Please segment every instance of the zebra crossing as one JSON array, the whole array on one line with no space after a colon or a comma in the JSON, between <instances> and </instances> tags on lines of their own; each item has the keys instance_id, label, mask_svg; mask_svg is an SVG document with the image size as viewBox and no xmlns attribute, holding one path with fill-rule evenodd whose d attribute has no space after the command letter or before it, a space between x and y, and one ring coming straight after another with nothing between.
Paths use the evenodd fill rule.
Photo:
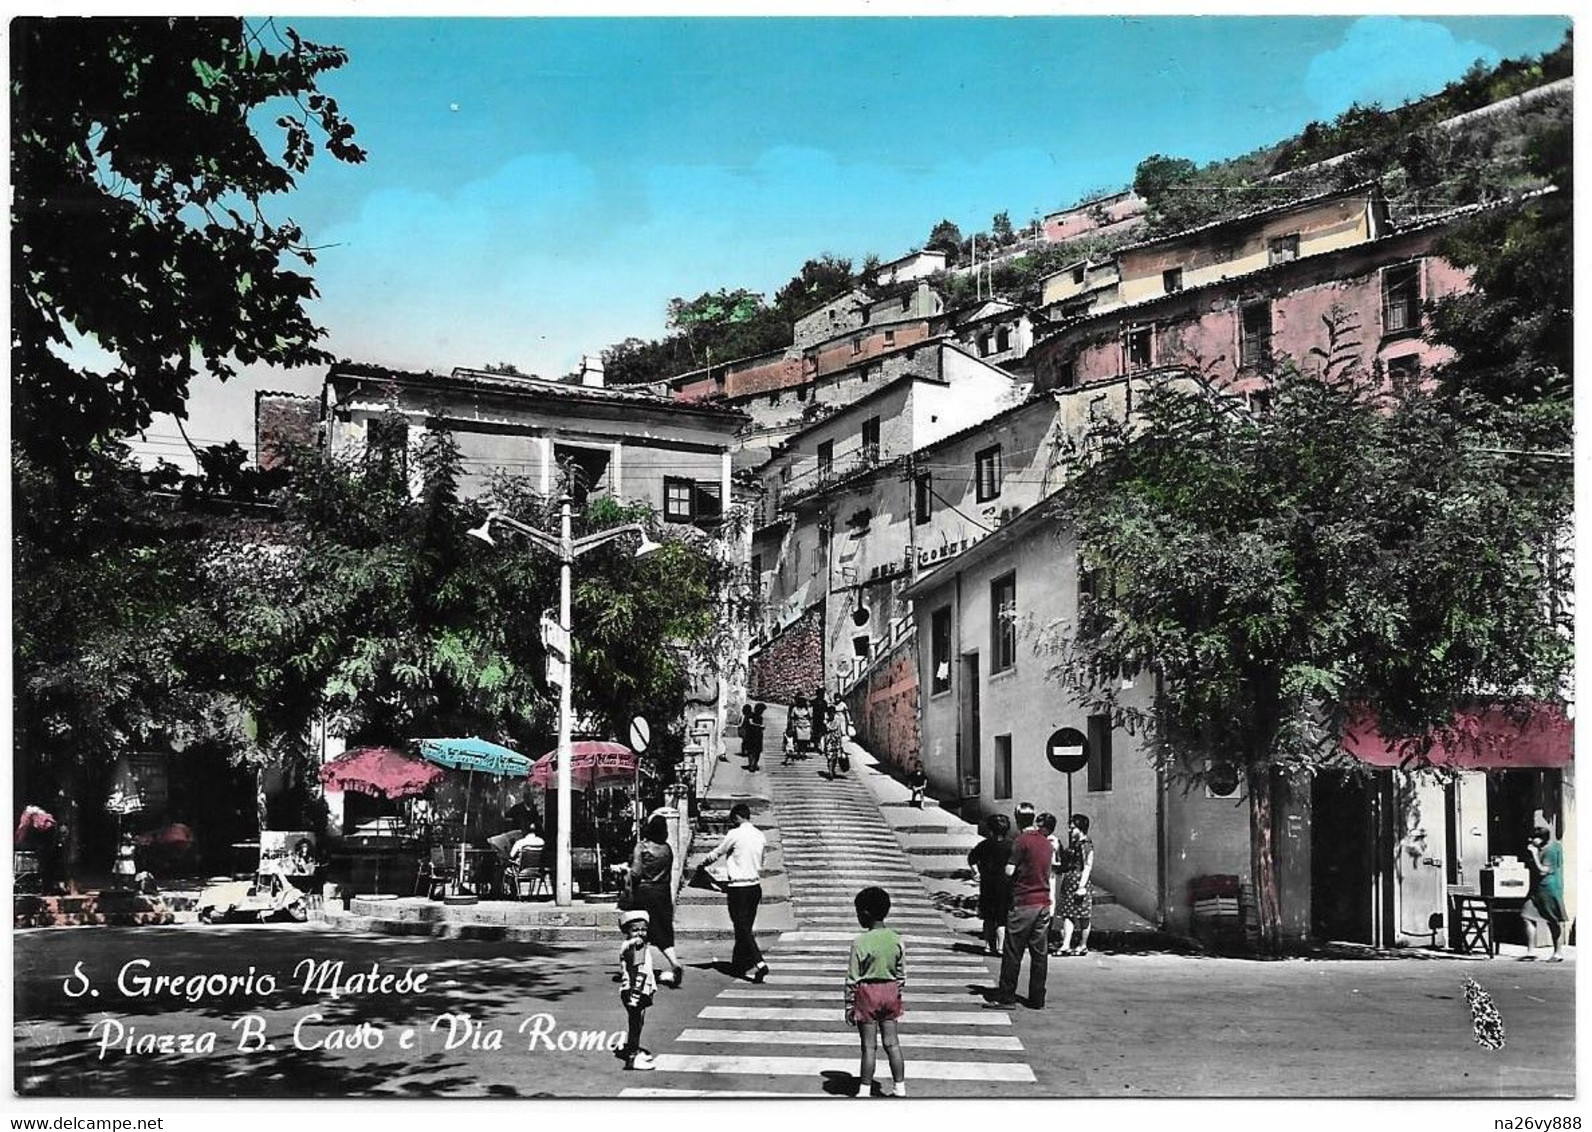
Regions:
<instances>
[{"instance_id":1,"label":"zebra crossing","mask_svg":"<svg viewBox=\"0 0 1592 1132\"><path fill-rule=\"evenodd\" d=\"M977 1094L981 1086L1001 1084L1003 1094L1037 1082L1009 1011L987 1009L978 990L996 982L993 964L950 930L866 785L852 773L829 782L817 759L769 768L773 807L796 926L764 949L771 971L761 985L737 981L722 988L672 1041L659 1044L654 1071L645 1084L622 1090L623 1097L748 1097L847 1096L855 1089L859 1047L856 1030L843 1022L844 976L851 942L860 930L852 903L859 889L876 883L891 892L892 908L887 922L906 940L906 1010L900 1030L912 1097ZM877 1079L888 1088L888 1067L880 1050Z\"/></svg>"}]
</instances>

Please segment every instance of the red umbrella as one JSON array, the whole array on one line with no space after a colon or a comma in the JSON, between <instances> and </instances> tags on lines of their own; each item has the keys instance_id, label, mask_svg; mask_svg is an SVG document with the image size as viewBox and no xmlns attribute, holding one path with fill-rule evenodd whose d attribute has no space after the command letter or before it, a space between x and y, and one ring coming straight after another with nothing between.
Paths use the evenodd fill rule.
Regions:
<instances>
[{"instance_id":1,"label":"red umbrella","mask_svg":"<svg viewBox=\"0 0 1592 1132\"><path fill-rule=\"evenodd\" d=\"M584 789L611 781L635 779L639 764L638 756L629 748L616 742L600 741L579 741L572 744L571 780L576 789ZM546 754L535 763L531 770L530 779L533 785L546 789L552 789L556 787L557 750Z\"/></svg>"},{"instance_id":2,"label":"red umbrella","mask_svg":"<svg viewBox=\"0 0 1592 1132\"><path fill-rule=\"evenodd\" d=\"M328 790L348 790L395 799L413 796L422 793L445 775L442 769L429 763L410 757L401 751L390 747L362 747L349 750L321 767L319 774L320 781Z\"/></svg>"}]
</instances>

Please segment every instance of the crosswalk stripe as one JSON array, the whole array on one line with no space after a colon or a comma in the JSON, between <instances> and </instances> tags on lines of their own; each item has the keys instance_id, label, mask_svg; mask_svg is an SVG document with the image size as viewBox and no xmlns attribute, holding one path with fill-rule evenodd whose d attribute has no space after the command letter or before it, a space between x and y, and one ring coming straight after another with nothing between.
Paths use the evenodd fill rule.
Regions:
<instances>
[{"instance_id":1,"label":"crosswalk stripe","mask_svg":"<svg viewBox=\"0 0 1592 1132\"><path fill-rule=\"evenodd\" d=\"M855 1047L860 1043L856 1029L837 1031L773 1031L700 1029L688 1028L678 1037L680 1042L743 1044L838 1046ZM959 1049L989 1051L1022 1051L1024 1047L1016 1035L920 1033L902 1032L899 1038L903 1047L909 1049Z\"/></svg>"},{"instance_id":2,"label":"crosswalk stripe","mask_svg":"<svg viewBox=\"0 0 1592 1132\"><path fill-rule=\"evenodd\" d=\"M697 1017L706 1020L795 1021L834 1022L838 1018L835 1008L709 1005L702 1008ZM929 1010L912 1012L912 1025L932 1025L1011 1026L1010 1016L1004 1012L983 1009L978 1012Z\"/></svg>"},{"instance_id":3,"label":"crosswalk stripe","mask_svg":"<svg viewBox=\"0 0 1592 1132\"><path fill-rule=\"evenodd\" d=\"M805 1098L846 1099L844 1094L739 1090L676 1089L663 1087L632 1087L621 1090L618 1097L631 1099L654 1098L662 1099L671 1098Z\"/></svg>"},{"instance_id":4,"label":"crosswalk stripe","mask_svg":"<svg viewBox=\"0 0 1592 1132\"><path fill-rule=\"evenodd\" d=\"M842 985L844 973L836 971L825 975L779 975L771 974L764 979L767 985L785 985L832 989L838 988ZM911 980L911 988L928 987L941 988L967 987L969 980L952 978L918 978L915 964Z\"/></svg>"},{"instance_id":5,"label":"crosswalk stripe","mask_svg":"<svg viewBox=\"0 0 1592 1132\"><path fill-rule=\"evenodd\" d=\"M752 989L728 988L720 991L716 997L720 999L735 999L764 1001L775 1000L810 1000L813 996L812 989L792 988L783 989L777 987L768 989ZM930 1002L938 1004L955 1004L982 1008L982 1000L965 992L959 993L916 993L909 988L904 994L909 1016L912 1002Z\"/></svg>"},{"instance_id":6,"label":"crosswalk stripe","mask_svg":"<svg viewBox=\"0 0 1592 1132\"><path fill-rule=\"evenodd\" d=\"M666 1072L781 1075L790 1076L814 1076L826 1070L841 1068L833 1058L810 1057L660 1054L655 1059L655 1069ZM935 1080L1033 1082L1035 1078L1030 1066L1020 1063L915 1060L911 1063L910 1080Z\"/></svg>"},{"instance_id":7,"label":"crosswalk stripe","mask_svg":"<svg viewBox=\"0 0 1592 1132\"><path fill-rule=\"evenodd\" d=\"M998 957L969 952L962 954L942 954L918 956L911 959L911 970L916 971L932 971L936 973L984 972L989 970ZM801 952L769 951L766 957L782 971L800 971L807 968L819 970L833 970L838 960L843 967L845 951L814 952L810 951Z\"/></svg>"}]
</instances>

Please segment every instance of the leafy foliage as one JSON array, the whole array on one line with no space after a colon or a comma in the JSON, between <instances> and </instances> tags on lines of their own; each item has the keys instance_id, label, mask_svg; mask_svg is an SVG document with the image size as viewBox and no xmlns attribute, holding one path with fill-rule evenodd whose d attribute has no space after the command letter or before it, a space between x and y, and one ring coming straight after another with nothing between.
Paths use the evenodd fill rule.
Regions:
<instances>
[{"instance_id":1,"label":"leafy foliage","mask_svg":"<svg viewBox=\"0 0 1592 1132\"><path fill-rule=\"evenodd\" d=\"M13 24L13 392L17 442L33 461L67 467L96 443L146 427L157 412L183 416L188 384L201 371L225 380L241 364L263 361L290 366L329 360L315 344L322 335L302 307L316 292L310 278L289 265L315 262L298 225L267 219L261 204L293 187L315 150L310 127L318 128L332 157L354 163L364 156L335 100L317 90L318 78L346 62L346 53L235 19L22 18ZM252 130L251 115L280 107L281 155L273 160ZM83 341L111 355L111 369L101 374L71 353Z\"/></svg>"},{"instance_id":2,"label":"leafy foliage","mask_svg":"<svg viewBox=\"0 0 1592 1132\"><path fill-rule=\"evenodd\" d=\"M1272 409L1251 415L1198 384L1161 382L1137 405L1134 423L1098 420L1088 438L1096 457L1063 492L1059 506L1086 564L1105 581L1081 603L1076 623L1056 627L1048 640L1059 656L1052 675L1094 707L1147 732L1156 758L1176 776L1197 782L1208 763L1239 763L1248 774L1262 913L1275 933L1275 881L1266 844L1272 776L1333 763L1344 720L1361 709L1374 709L1385 736L1413 738L1441 734L1459 708L1486 690L1522 700L1555 693L1571 668L1569 636L1542 599L1553 583L1546 564L1570 514L1569 466L1530 469L1538 486L1524 493L1521 468L1494 452L1503 420L1477 397L1385 385L1357 368L1356 353L1338 345L1354 328L1331 319L1330 344L1309 368L1287 365L1276 378ZM1123 698L1121 679L1153 671L1160 691L1152 708L1134 707Z\"/></svg>"}]
</instances>

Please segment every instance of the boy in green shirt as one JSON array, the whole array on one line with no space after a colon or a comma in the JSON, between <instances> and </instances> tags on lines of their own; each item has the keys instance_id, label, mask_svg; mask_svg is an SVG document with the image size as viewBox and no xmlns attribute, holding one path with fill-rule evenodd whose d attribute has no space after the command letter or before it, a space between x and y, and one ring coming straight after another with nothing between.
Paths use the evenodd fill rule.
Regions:
<instances>
[{"instance_id":1,"label":"boy in green shirt","mask_svg":"<svg viewBox=\"0 0 1592 1132\"><path fill-rule=\"evenodd\" d=\"M873 1095L877 1040L883 1041L893 1081L893 1096L905 1096L904 1064L896 1025L903 1012L901 992L904 985L904 947L899 935L883 925L892 904L888 893L880 887L867 887L856 895L855 904L858 920L864 931L856 938L851 949L846 982L846 1022L859 1028L861 1055L859 1096Z\"/></svg>"}]
</instances>

